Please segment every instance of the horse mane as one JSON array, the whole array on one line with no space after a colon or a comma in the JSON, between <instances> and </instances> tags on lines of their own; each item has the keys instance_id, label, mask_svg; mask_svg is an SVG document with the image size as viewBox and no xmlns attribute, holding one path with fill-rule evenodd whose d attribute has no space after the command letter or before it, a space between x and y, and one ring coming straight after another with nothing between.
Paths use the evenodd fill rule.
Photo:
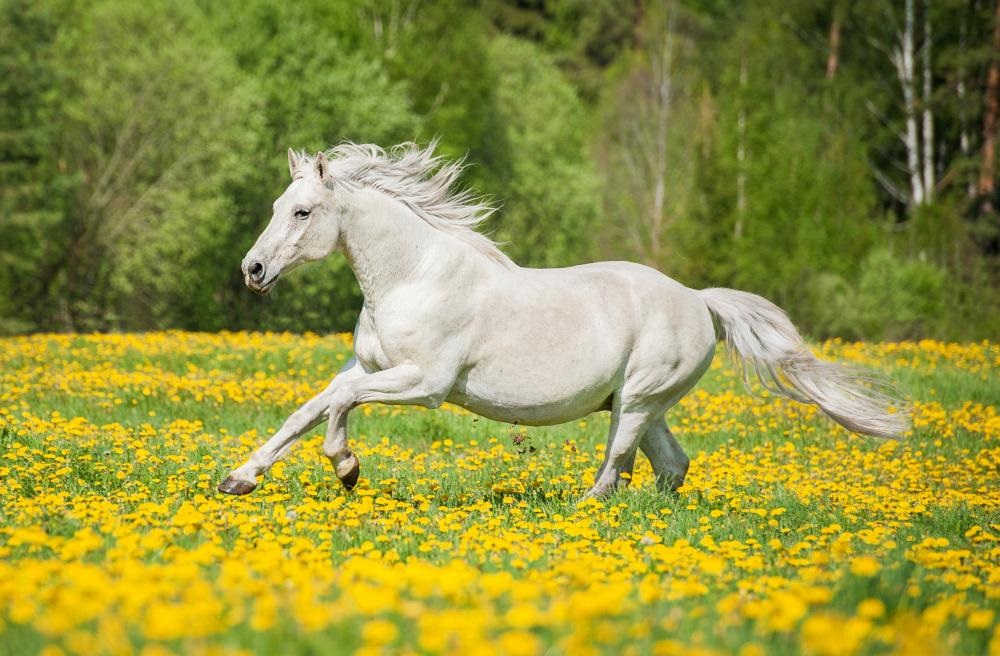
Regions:
<instances>
[{"instance_id":1,"label":"horse mane","mask_svg":"<svg viewBox=\"0 0 1000 656\"><path fill-rule=\"evenodd\" d=\"M502 252L493 240L475 229L497 210L483 198L466 189L456 189L456 183L465 166L464 159L449 162L433 153L438 143L435 138L425 149L413 142L405 142L386 150L374 144L359 144L344 142L326 151L332 176L339 183L351 183L376 189L396 198L431 226L462 241L490 259L510 269L515 266L512 260ZM302 156L308 162L313 158Z\"/></svg>"}]
</instances>

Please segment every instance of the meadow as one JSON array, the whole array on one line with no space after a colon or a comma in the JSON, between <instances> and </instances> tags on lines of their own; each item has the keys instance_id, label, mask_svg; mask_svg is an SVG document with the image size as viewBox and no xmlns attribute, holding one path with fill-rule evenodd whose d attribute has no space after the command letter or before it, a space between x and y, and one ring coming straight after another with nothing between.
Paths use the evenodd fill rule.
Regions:
<instances>
[{"instance_id":1,"label":"meadow","mask_svg":"<svg viewBox=\"0 0 1000 656\"><path fill-rule=\"evenodd\" d=\"M578 503L599 465L609 418L604 413L558 427L529 429L486 421L448 405L434 412L410 407L364 406L351 415L351 435L362 469L357 490L345 493L320 450L322 428L312 433L248 497L227 497L214 486L302 402L321 389L350 354L350 335L161 332L111 335L41 335L0 339L0 654L424 654L844 654L1000 654L1000 381L1000 344L823 342L816 353L884 370L914 399L914 431L902 442L878 442L848 434L810 407L746 391L721 350L705 379L667 418L692 459L688 482L675 496L656 493L648 463L640 456L631 486L606 500Z\"/></svg>"}]
</instances>

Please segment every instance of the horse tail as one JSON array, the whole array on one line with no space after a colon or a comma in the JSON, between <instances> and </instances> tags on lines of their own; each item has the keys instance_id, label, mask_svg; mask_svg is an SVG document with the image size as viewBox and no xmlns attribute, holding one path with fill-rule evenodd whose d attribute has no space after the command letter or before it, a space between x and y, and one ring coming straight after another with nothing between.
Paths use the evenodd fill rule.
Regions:
<instances>
[{"instance_id":1,"label":"horse tail","mask_svg":"<svg viewBox=\"0 0 1000 656\"><path fill-rule=\"evenodd\" d=\"M851 431L881 438L900 439L909 428L909 407L898 399L895 387L883 379L840 364L819 360L812 354L783 310L763 297L746 292L722 288L710 288L698 292L713 316L718 337L725 340L731 354L737 362L748 385L752 371L767 390L802 402L815 404L829 417Z\"/></svg>"}]
</instances>

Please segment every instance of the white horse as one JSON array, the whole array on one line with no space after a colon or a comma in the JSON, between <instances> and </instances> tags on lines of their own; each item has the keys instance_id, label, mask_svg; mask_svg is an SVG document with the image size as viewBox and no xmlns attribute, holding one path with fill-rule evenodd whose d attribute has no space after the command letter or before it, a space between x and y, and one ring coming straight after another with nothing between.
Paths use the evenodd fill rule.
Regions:
<instances>
[{"instance_id":1,"label":"white horse","mask_svg":"<svg viewBox=\"0 0 1000 656\"><path fill-rule=\"evenodd\" d=\"M682 484L690 462L664 421L664 414L692 388L709 366L720 337L743 359L744 375L753 370L770 389L815 405L850 431L894 439L907 430L908 416L891 397L874 391L849 369L814 358L782 310L758 295L727 289L691 290L649 267L627 262L603 262L558 269L533 269L516 266L491 240L473 229L493 210L467 192L453 192L462 163L448 163L409 142L387 152L374 145L344 144L310 158L288 150L291 184L273 205L273 217L241 264L248 288L265 295L282 275L302 263L343 251L360 284L365 301L355 330L354 356L324 390L297 410L269 440L218 486L223 493L248 494L262 475L306 432L329 419L323 450L348 491L357 484L360 463L349 447L346 418L353 407L370 402L436 407L447 401L494 420L546 426L570 421L601 409L612 413L604 461L587 496L603 496L628 482L638 447L649 458L660 490L674 490Z\"/></svg>"}]
</instances>

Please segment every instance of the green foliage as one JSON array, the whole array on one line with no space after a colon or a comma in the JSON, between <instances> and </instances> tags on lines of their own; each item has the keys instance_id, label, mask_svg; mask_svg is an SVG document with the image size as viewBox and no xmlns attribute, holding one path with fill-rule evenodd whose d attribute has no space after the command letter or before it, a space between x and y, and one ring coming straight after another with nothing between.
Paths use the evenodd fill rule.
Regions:
<instances>
[{"instance_id":1,"label":"green foliage","mask_svg":"<svg viewBox=\"0 0 1000 656\"><path fill-rule=\"evenodd\" d=\"M559 64L586 98L593 99L600 95L602 84L602 69L610 65L627 50L637 21L644 10L655 9L655 5L643 8L641 2L614 0L542 0L538 2L523 2L515 0L490 0L484 3L484 11L502 31L540 44L555 55Z\"/></svg>"},{"instance_id":2,"label":"green foliage","mask_svg":"<svg viewBox=\"0 0 1000 656\"><path fill-rule=\"evenodd\" d=\"M861 327L860 334L883 334L886 339L900 339L935 333L946 306L947 274L936 266L915 260L901 261L886 250L879 250L871 253L862 264L858 287L858 317Z\"/></svg>"},{"instance_id":3,"label":"green foliage","mask_svg":"<svg viewBox=\"0 0 1000 656\"><path fill-rule=\"evenodd\" d=\"M505 128L504 134L513 155L508 176L495 187L503 203L498 239L509 243L508 251L521 265L556 266L571 264L586 256L598 209L598 184L585 154L582 138L583 110L575 92L543 54L533 44L510 37L498 37L493 43L491 54L497 70L496 110Z\"/></svg>"},{"instance_id":4,"label":"green foliage","mask_svg":"<svg viewBox=\"0 0 1000 656\"><path fill-rule=\"evenodd\" d=\"M974 339L990 334L1000 322L1000 308L995 291L977 282L958 279L945 268L925 260L902 258L884 247L870 252L860 264L855 275L850 278L830 273L816 275L809 281L807 313L810 318L809 324L814 334L836 335L849 339L875 338L889 340L927 338L947 338Z\"/></svg>"},{"instance_id":5,"label":"green foliage","mask_svg":"<svg viewBox=\"0 0 1000 656\"><path fill-rule=\"evenodd\" d=\"M652 7L641 36L642 46L621 57L613 70L599 110L603 132L596 155L605 181L605 210L610 220L602 235L604 256L636 259L692 283L700 268L688 258L690 242L706 234L697 221L706 199L695 184L706 152L716 130L714 98L706 92L696 68L679 65L695 48L693 41L668 28L678 22L675 7L656 12Z\"/></svg>"},{"instance_id":6,"label":"green foliage","mask_svg":"<svg viewBox=\"0 0 1000 656\"><path fill-rule=\"evenodd\" d=\"M36 3L29 0L4 0L0 5L0 112L0 270L0 332L20 332L32 328L34 312L32 306L47 290L37 274L59 255L47 235L60 221L62 196L54 193L72 184L73 179L51 156L51 149L60 129L55 117L58 100L57 91L66 74L53 62L53 44L66 3Z\"/></svg>"},{"instance_id":7,"label":"green foliage","mask_svg":"<svg viewBox=\"0 0 1000 656\"><path fill-rule=\"evenodd\" d=\"M807 332L817 336L989 336L997 316L1000 220L981 209L986 199L977 191L985 107L983 80L992 61L992 5L947 0L928 9L934 30L932 94L920 108L934 113L937 189L932 203L912 207L898 192L906 187L900 88L889 54L898 42L901 10L895 3L739 2L676 0L664 3L565 0L404 3L387 0L307 0L285 5L259 1L156 0L141 7L125 0L0 0L0 331L266 327L294 330L350 329L362 300L350 269L338 258L297 271L268 298L254 297L243 287L238 263L270 216L270 204L286 185L285 149L314 151L344 140L383 144L440 137L442 155L468 160L464 183L493 198L500 210L487 228L521 265L557 267L597 258L640 260L692 286L727 285L764 294L782 305ZM840 36L835 75L828 70L834 24Z\"/></svg>"},{"instance_id":8,"label":"green foliage","mask_svg":"<svg viewBox=\"0 0 1000 656\"><path fill-rule=\"evenodd\" d=\"M16 230L22 226L31 236L1 245L5 260L17 260L20 266L8 284L28 303L21 317L39 327L87 329L123 327L142 328L168 323L185 326L210 326L219 319L212 305L219 269L211 265L213 256L225 247L225 234L217 230L221 219L231 214L233 203L224 189L251 164L239 155L248 135L256 135L256 108L230 58L199 25L197 13L181 3L138 5L103 1L75 10L68 26L41 34L32 56L45 55L52 70L61 71L58 94L43 92L51 123L59 129L43 134L30 181L43 186L45 193L21 195L6 216ZM15 124L30 129L37 115L16 118ZM33 250L15 250L21 241L43 245Z\"/></svg>"},{"instance_id":9,"label":"green foliage","mask_svg":"<svg viewBox=\"0 0 1000 656\"><path fill-rule=\"evenodd\" d=\"M147 327L176 322L185 327L221 327L220 319L211 309L216 288L225 280L225 270L214 265L218 254L228 248L223 219L232 215L236 204L226 191L251 172L253 164L240 152L255 141L261 121L260 104L254 97L253 82L239 73L229 52L215 44L212 33L202 29L200 12L181 3L133 5L113 2L91 5L60 45L63 57L82 70L62 108L66 130L59 155L79 169L84 177L68 219L74 226L78 254L66 263L64 284L71 301L71 319L78 328Z\"/></svg>"},{"instance_id":10,"label":"green foliage","mask_svg":"<svg viewBox=\"0 0 1000 656\"><path fill-rule=\"evenodd\" d=\"M801 279L822 272L846 275L871 244L875 216L879 216L863 147L850 139L849 128L824 107L822 101L796 82L810 56L808 47L774 23L780 19L761 10L746 15L724 56L716 101L719 111L712 150L700 179L710 197L722 200L710 206L699 224L712 225L713 245L718 254L708 271L713 282L759 292L786 306L794 307L802 302ZM767 53L752 59L746 56L748 51Z\"/></svg>"},{"instance_id":11,"label":"green foliage","mask_svg":"<svg viewBox=\"0 0 1000 656\"><path fill-rule=\"evenodd\" d=\"M888 340L908 339L925 335L936 336L947 321L945 311L948 305L949 281L946 271L931 264L914 260L902 260L884 248L872 252L860 263L856 285L836 274L826 274L815 277L809 289L812 299L813 326L820 333L839 335L849 339L859 339L866 335L877 335Z\"/></svg>"},{"instance_id":12,"label":"green foliage","mask_svg":"<svg viewBox=\"0 0 1000 656\"><path fill-rule=\"evenodd\" d=\"M441 138L441 153L454 157L466 156L475 166L469 171L471 180L478 186L488 187L492 178L503 174L510 158L506 141L502 138L503 125L495 110L494 90L497 82L489 54L491 37L489 26L482 13L461 0L444 0L424 5L419 10L400 2L375 0L365 3L356 32L359 44L371 59L380 60L393 79L403 83L414 109L423 119L422 139Z\"/></svg>"},{"instance_id":13,"label":"green foliage","mask_svg":"<svg viewBox=\"0 0 1000 656\"><path fill-rule=\"evenodd\" d=\"M231 193L237 205L235 218L227 223L229 258L227 296L245 318L242 323L285 329L335 330L352 327L362 299L349 268L339 259L312 266L288 277L269 299L253 297L243 287L238 263L270 218L270 205L288 182L286 149L290 147L312 153L344 140L388 144L416 138L420 122L401 83L392 81L379 60L349 46L349 38L338 31L344 19L351 15L349 3L300 3L281 5L259 1L216 7L211 19L245 73L257 82L257 100L263 108L264 120L259 153L243 148L246 159L260 163L233 186Z\"/></svg>"}]
</instances>

